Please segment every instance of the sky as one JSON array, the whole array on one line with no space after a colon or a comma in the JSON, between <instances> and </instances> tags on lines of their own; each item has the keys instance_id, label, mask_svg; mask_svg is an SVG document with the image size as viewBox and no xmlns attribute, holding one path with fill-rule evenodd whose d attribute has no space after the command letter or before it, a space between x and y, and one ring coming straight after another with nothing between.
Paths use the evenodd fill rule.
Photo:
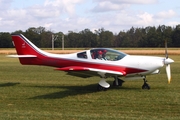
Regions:
<instances>
[{"instance_id":1,"label":"sky","mask_svg":"<svg viewBox=\"0 0 180 120\"><path fill-rule=\"evenodd\" d=\"M45 28L54 32L63 32L65 35L69 31L79 32L85 29L89 29L92 31L97 30L101 28L111 31L114 33L119 33L120 31L124 31L128 30L132 27L139 28L150 26L155 26L164 25L173 27L180 24L180 0L0 0L0 32L13 32L17 30L21 30L24 31L31 27L37 27L41 26Z\"/></svg>"}]
</instances>

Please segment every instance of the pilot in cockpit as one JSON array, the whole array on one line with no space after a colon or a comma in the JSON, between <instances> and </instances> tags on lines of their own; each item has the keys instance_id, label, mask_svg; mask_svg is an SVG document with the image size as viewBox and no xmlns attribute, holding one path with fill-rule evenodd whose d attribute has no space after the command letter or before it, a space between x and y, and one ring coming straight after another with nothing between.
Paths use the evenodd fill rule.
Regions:
<instances>
[{"instance_id":1,"label":"pilot in cockpit","mask_svg":"<svg viewBox=\"0 0 180 120\"><path fill-rule=\"evenodd\" d=\"M105 60L107 60L106 56L107 50L103 50L102 53L102 58Z\"/></svg>"},{"instance_id":2,"label":"pilot in cockpit","mask_svg":"<svg viewBox=\"0 0 180 120\"><path fill-rule=\"evenodd\" d=\"M107 60L105 56L106 56L106 50L102 50L104 51L98 51L98 58L96 59L103 60Z\"/></svg>"},{"instance_id":3,"label":"pilot in cockpit","mask_svg":"<svg viewBox=\"0 0 180 120\"><path fill-rule=\"evenodd\" d=\"M102 60L103 60L102 55L102 51L98 51L98 55L97 59Z\"/></svg>"}]
</instances>

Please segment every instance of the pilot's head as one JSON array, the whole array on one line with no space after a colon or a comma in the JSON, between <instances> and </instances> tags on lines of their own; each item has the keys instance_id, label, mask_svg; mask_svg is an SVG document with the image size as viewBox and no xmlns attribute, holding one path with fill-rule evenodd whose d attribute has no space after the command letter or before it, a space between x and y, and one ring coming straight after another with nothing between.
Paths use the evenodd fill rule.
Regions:
<instances>
[{"instance_id":1,"label":"pilot's head","mask_svg":"<svg viewBox=\"0 0 180 120\"><path fill-rule=\"evenodd\" d=\"M108 50L103 50L104 55L107 51Z\"/></svg>"},{"instance_id":2,"label":"pilot's head","mask_svg":"<svg viewBox=\"0 0 180 120\"><path fill-rule=\"evenodd\" d=\"M102 58L103 51L102 53L102 51L98 51L98 58Z\"/></svg>"},{"instance_id":3,"label":"pilot's head","mask_svg":"<svg viewBox=\"0 0 180 120\"><path fill-rule=\"evenodd\" d=\"M101 55L104 53L102 51L98 51L98 54Z\"/></svg>"}]
</instances>

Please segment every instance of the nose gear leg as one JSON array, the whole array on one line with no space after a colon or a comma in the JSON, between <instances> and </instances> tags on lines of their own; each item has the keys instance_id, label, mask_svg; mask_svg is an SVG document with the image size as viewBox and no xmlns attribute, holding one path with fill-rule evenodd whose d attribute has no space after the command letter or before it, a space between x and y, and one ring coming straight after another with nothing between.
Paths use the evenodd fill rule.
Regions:
<instances>
[{"instance_id":1,"label":"nose gear leg","mask_svg":"<svg viewBox=\"0 0 180 120\"><path fill-rule=\"evenodd\" d=\"M145 75L143 79L144 80L144 84L142 85L142 89L146 89L149 90L150 88L149 84L147 84L147 80Z\"/></svg>"}]
</instances>

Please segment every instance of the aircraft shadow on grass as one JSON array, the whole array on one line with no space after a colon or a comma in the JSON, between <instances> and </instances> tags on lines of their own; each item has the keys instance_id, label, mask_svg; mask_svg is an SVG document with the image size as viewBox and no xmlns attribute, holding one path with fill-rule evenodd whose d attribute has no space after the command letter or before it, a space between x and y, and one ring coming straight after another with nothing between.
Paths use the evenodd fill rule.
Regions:
<instances>
[{"instance_id":1,"label":"aircraft shadow on grass","mask_svg":"<svg viewBox=\"0 0 180 120\"><path fill-rule=\"evenodd\" d=\"M7 87L14 86L21 83L18 82L16 83L9 82L7 83L0 84L0 87Z\"/></svg>"},{"instance_id":2,"label":"aircraft shadow on grass","mask_svg":"<svg viewBox=\"0 0 180 120\"><path fill-rule=\"evenodd\" d=\"M39 87L43 89L44 88L52 88L52 89L56 88L65 89L63 90L58 92L50 93L43 95L36 96L29 99L59 99L70 96L73 96L85 94L97 92L96 88L97 84L90 84L92 85L84 86L36 86L34 87Z\"/></svg>"},{"instance_id":3,"label":"aircraft shadow on grass","mask_svg":"<svg viewBox=\"0 0 180 120\"><path fill-rule=\"evenodd\" d=\"M97 84L90 84L92 85L82 86L36 86L34 87L39 87L43 89L44 88L52 88L52 89L56 88L65 89L65 90L57 92L51 93L46 94L37 96L30 98L28 99L59 99L64 98L69 96L73 96L86 94L90 93L103 92L105 91L98 91L97 88ZM139 90L139 88L132 88L120 87L116 86L114 87L110 87L112 88L107 90L109 91L110 90L117 89L121 89L136 90L134 89L138 90L137 89Z\"/></svg>"}]
</instances>

